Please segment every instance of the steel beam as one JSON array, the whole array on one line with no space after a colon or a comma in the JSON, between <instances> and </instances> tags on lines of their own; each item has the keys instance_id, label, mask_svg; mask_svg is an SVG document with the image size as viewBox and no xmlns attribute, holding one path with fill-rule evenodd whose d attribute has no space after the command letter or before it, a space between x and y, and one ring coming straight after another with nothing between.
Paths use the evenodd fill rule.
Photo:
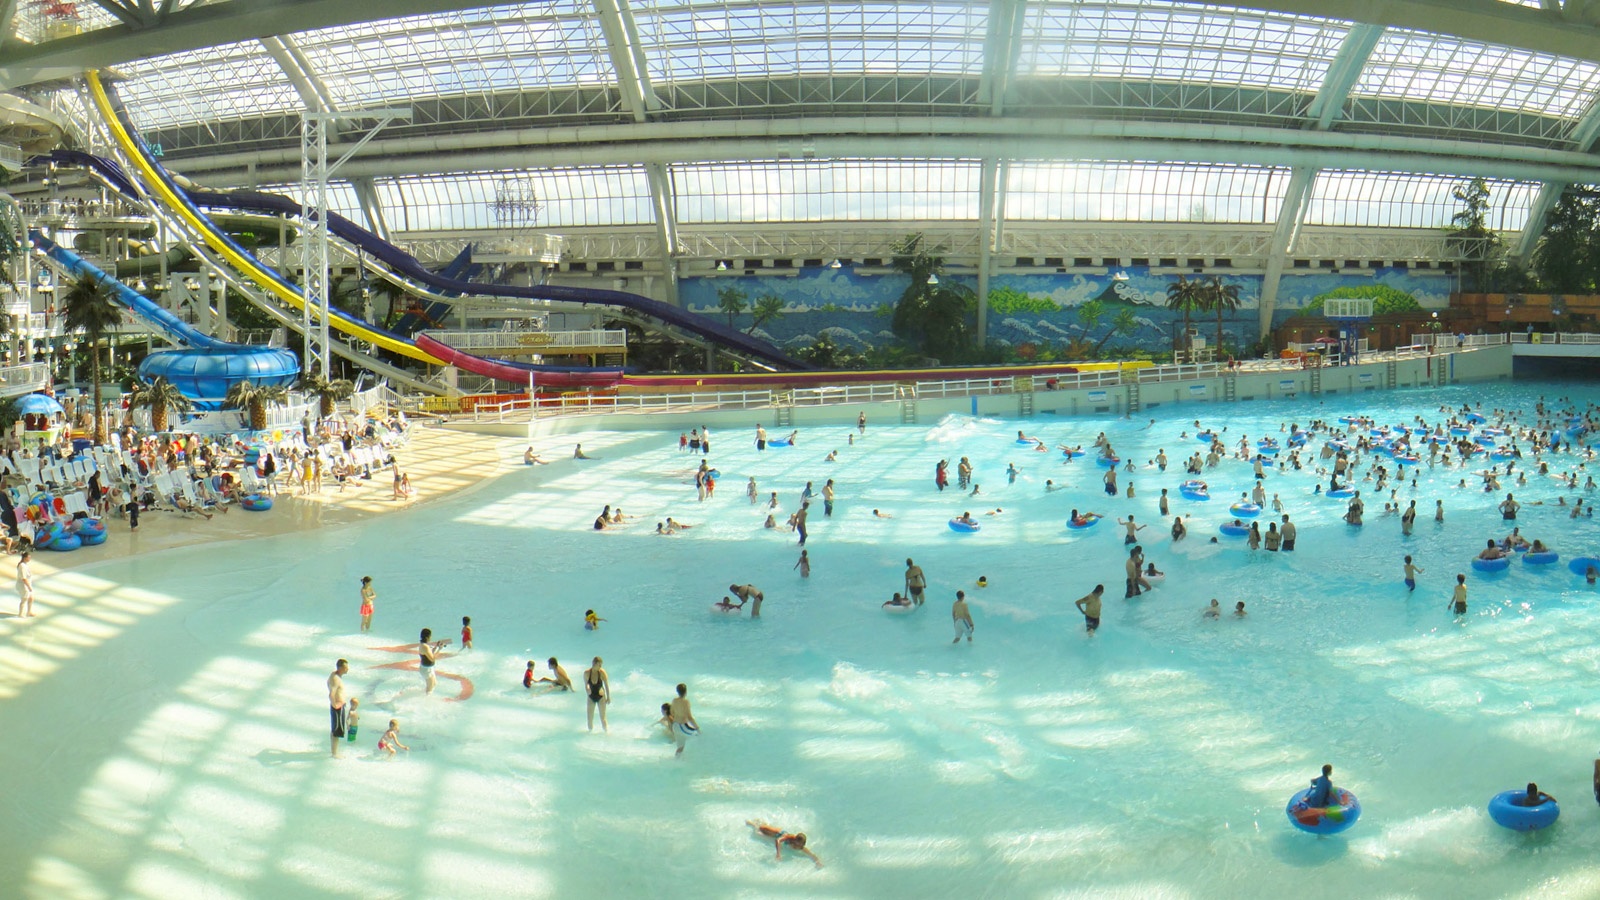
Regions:
<instances>
[{"instance_id":1,"label":"steel beam","mask_svg":"<svg viewBox=\"0 0 1600 900\"><path fill-rule=\"evenodd\" d=\"M1006 91L1016 70L1016 48L1020 41L1025 22L1026 0L996 0L990 4L984 46L984 60L978 90L978 103L990 105L990 115L997 116L1002 115Z\"/></svg>"},{"instance_id":2,"label":"steel beam","mask_svg":"<svg viewBox=\"0 0 1600 900\"><path fill-rule=\"evenodd\" d=\"M650 189L660 249L660 259L664 263L666 274L666 301L673 305L679 305L678 284L678 243L671 175L664 164L654 163L646 166L647 179Z\"/></svg>"},{"instance_id":3,"label":"steel beam","mask_svg":"<svg viewBox=\"0 0 1600 900\"><path fill-rule=\"evenodd\" d=\"M609 55L628 109L636 122L644 122L652 111L659 109L661 104L650 83L645 57L639 41L638 32L627 0L595 0L595 7L599 13L601 29L606 38Z\"/></svg>"},{"instance_id":4,"label":"steel beam","mask_svg":"<svg viewBox=\"0 0 1600 900\"><path fill-rule=\"evenodd\" d=\"M987 344L988 295L992 254L995 243L995 222L998 216L996 209L1001 193L997 186L999 164L997 159L985 158L981 165L979 195L979 250L977 268L977 344L981 348Z\"/></svg>"},{"instance_id":5,"label":"steel beam","mask_svg":"<svg viewBox=\"0 0 1600 900\"><path fill-rule=\"evenodd\" d=\"M1307 116L1316 130L1327 130L1343 111L1343 105L1385 30L1382 26L1367 24L1356 24L1349 32L1340 47L1307 111Z\"/></svg>"},{"instance_id":6,"label":"steel beam","mask_svg":"<svg viewBox=\"0 0 1600 900\"><path fill-rule=\"evenodd\" d=\"M274 60L296 90L306 108L315 112L330 112L334 110L325 88L300 64L303 57L290 52L286 38L268 37L259 40L260 47Z\"/></svg>"},{"instance_id":7,"label":"steel beam","mask_svg":"<svg viewBox=\"0 0 1600 900\"><path fill-rule=\"evenodd\" d=\"M352 187L369 228L385 241L389 240L391 232L381 200L375 189L374 179L367 177L352 179Z\"/></svg>"},{"instance_id":8,"label":"steel beam","mask_svg":"<svg viewBox=\"0 0 1600 900\"><path fill-rule=\"evenodd\" d=\"M1258 305L1258 325L1263 336L1269 331L1276 306L1277 292L1282 274L1303 220L1304 209L1314 187L1317 168L1297 167L1292 172L1272 237Z\"/></svg>"},{"instance_id":9,"label":"steel beam","mask_svg":"<svg viewBox=\"0 0 1600 900\"><path fill-rule=\"evenodd\" d=\"M1549 213L1559 200L1568 183L1547 181L1542 184L1533 204L1523 230L1519 235L1514 250L1514 258L1524 264L1528 261L1542 232ZM1592 151L1600 137L1600 99L1594 99L1572 130L1571 139L1574 149L1583 152Z\"/></svg>"}]
</instances>

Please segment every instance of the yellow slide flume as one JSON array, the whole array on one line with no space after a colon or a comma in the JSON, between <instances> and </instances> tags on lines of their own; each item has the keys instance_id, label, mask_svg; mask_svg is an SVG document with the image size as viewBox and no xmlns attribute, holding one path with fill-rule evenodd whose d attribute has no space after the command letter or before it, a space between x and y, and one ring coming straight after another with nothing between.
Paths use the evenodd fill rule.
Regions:
<instances>
[{"instance_id":1,"label":"yellow slide flume","mask_svg":"<svg viewBox=\"0 0 1600 900\"><path fill-rule=\"evenodd\" d=\"M303 310L305 301L300 293L276 279L256 261L240 253L221 236L210 222L194 214L148 161L113 109L97 71L89 71L87 76L92 95L103 118L125 155L139 171L144 180L167 207L202 235L207 244L236 269L295 308ZM329 318L329 326L353 337L390 351L434 365L446 365L442 361L422 351L412 343L366 328L355 322L336 315Z\"/></svg>"}]
</instances>

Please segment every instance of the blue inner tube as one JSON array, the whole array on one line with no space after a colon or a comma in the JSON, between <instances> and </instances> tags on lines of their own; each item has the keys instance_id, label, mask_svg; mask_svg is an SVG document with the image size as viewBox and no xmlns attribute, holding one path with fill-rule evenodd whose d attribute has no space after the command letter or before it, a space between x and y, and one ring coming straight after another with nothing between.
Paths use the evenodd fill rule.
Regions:
<instances>
[{"instance_id":1,"label":"blue inner tube","mask_svg":"<svg viewBox=\"0 0 1600 900\"><path fill-rule=\"evenodd\" d=\"M1450 434L1458 436L1465 436L1471 434L1471 429L1466 427L1457 426L1450 429Z\"/></svg>"},{"instance_id":2,"label":"blue inner tube","mask_svg":"<svg viewBox=\"0 0 1600 900\"><path fill-rule=\"evenodd\" d=\"M1037 441L1019 438L1015 440L1016 445L1031 446L1036 445Z\"/></svg>"},{"instance_id":3,"label":"blue inner tube","mask_svg":"<svg viewBox=\"0 0 1600 900\"><path fill-rule=\"evenodd\" d=\"M1494 461L1508 461L1515 458L1514 454L1506 451L1496 451L1489 454L1490 459Z\"/></svg>"},{"instance_id":4,"label":"blue inner tube","mask_svg":"<svg viewBox=\"0 0 1600 900\"><path fill-rule=\"evenodd\" d=\"M82 543L81 539L75 534L62 533L53 538L46 548L55 551L70 551L78 549Z\"/></svg>"},{"instance_id":5,"label":"blue inner tube","mask_svg":"<svg viewBox=\"0 0 1600 900\"><path fill-rule=\"evenodd\" d=\"M1349 416L1344 416L1337 419L1341 424L1354 425L1359 423L1363 420L1359 417Z\"/></svg>"},{"instance_id":6,"label":"blue inner tube","mask_svg":"<svg viewBox=\"0 0 1600 900\"><path fill-rule=\"evenodd\" d=\"M1326 492L1326 496L1335 499L1344 499L1353 498L1354 494L1354 490L1349 488L1339 488Z\"/></svg>"},{"instance_id":7,"label":"blue inner tube","mask_svg":"<svg viewBox=\"0 0 1600 900\"><path fill-rule=\"evenodd\" d=\"M1491 559L1473 558L1471 561L1471 567L1477 571L1486 572L1494 572L1506 570L1509 566L1510 561L1508 557L1502 557L1498 559Z\"/></svg>"},{"instance_id":8,"label":"blue inner tube","mask_svg":"<svg viewBox=\"0 0 1600 900\"><path fill-rule=\"evenodd\" d=\"M1275 445L1265 445L1267 446L1258 445L1258 454L1264 456L1277 456L1280 452L1280 448Z\"/></svg>"},{"instance_id":9,"label":"blue inner tube","mask_svg":"<svg viewBox=\"0 0 1600 900\"><path fill-rule=\"evenodd\" d=\"M1532 831L1547 827L1555 823L1559 816L1559 805L1555 800L1549 800L1537 806L1521 806L1512 801L1526 794L1525 789L1513 789L1498 794L1488 802L1488 811L1491 818L1499 826L1518 831Z\"/></svg>"},{"instance_id":10,"label":"blue inner tube","mask_svg":"<svg viewBox=\"0 0 1600 900\"><path fill-rule=\"evenodd\" d=\"M1069 449L1067 450L1063 450L1063 455L1069 458L1080 458L1086 456L1086 451L1080 450L1073 450Z\"/></svg>"},{"instance_id":11,"label":"blue inner tube","mask_svg":"<svg viewBox=\"0 0 1600 900\"><path fill-rule=\"evenodd\" d=\"M1416 465L1420 463L1420 458L1414 455L1401 454L1394 456L1395 461L1401 466L1408 465Z\"/></svg>"},{"instance_id":12,"label":"blue inner tube","mask_svg":"<svg viewBox=\"0 0 1600 900\"><path fill-rule=\"evenodd\" d=\"M1592 556L1580 556L1570 560L1568 564L1569 570L1574 574L1581 576L1586 576L1588 568L1592 566L1600 573L1600 558Z\"/></svg>"},{"instance_id":13,"label":"blue inner tube","mask_svg":"<svg viewBox=\"0 0 1600 900\"><path fill-rule=\"evenodd\" d=\"M93 546L103 544L107 539L107 534L103 531L92 533L81 533L78 535L81 546Z\"/></svg>"},{"instance_id":14,"label":"blue inner tube","mask_svg":"<svg viewBox=\"0 0 1600 900\"><path fill-rule=\"evenodd\" d=\"M710 469L705 472L707 477L714 479L720 479L721 477L720 471L716 469Z\"/></svg>"},{"instance_id":15,"label":"blue inner tube","mask_svg":"<svg viewBox=\"0 0 1600 900\"><path fill-rule=\"evenodd\" d=\"M950 530L960 533L974 533L979 531L982 526L963 522L957 518L951 518L948 523Z\"/></svg>"},{"instance_id":16,"label":"blue inner tube","mask_svg":"<svg viewBox=\"0 0 1600 900\"><path fill-rule=\"evenodd\" d=\"M1475 413L1469 413L1465 416L1465 420L1469 423L1474 424L1481 424L1486 422L1486 419L1483 415Z\"/></svg>"},{"instance_id":17,"label":"blue inner tube","mask_svg":"<svg viewBox=\"0 0 1600 900\"><path fill-rule=\"evenodd\" d=\"M1223 535L1233 537L1244 537L1249 535L1250 530L1247 526L1230 523L1226 523L1221 525L1219 530Z\"/></svg>"},{"instance_id":18,"label":"blue inner tube","mask_svg":"<svg viewBox=\"0 0 1600 900\"><path fill-rule=\"evenodd\" d=\"M1096 462L1098 466L1109 469L1114 468L1121 462L1120 458L1114 457L1102 457L1097 458Z\"/></svg>"},{"instance_id":19,"label":"blue inner tube","mask_svg":"<svg viewBox=\"0 0 1600 900\"><path fill-rule=\"evenodd\" d=\"M1294 432L1289 439L1289 444L1292 446L1305 444L1309 439L1309 434L1306 432Z\"/></svg>"},{"instance_id":20,"label":"blue inner tube","mask_svg":"<svg viewBox=\"0 0 1600 900\"><path fill-rule=\"evenodd\" d=\"M1179 488L1180 495L1186 499L1197 501L1210 501L1209 493L1203 490L1187 488Z\"/></svg>"},{"instance_id":21,"label":"blue inner tube","mask_svg":"<svg viewBox=\"0 0 1600 900\"><path fill-rule=\"evenodd\" d=\"M1258 456L1256 461L1260 462L1263 467L1270 468L1275 467L1276 464L1274 459L1264 456Z\"/></svg>"},{"instance_id":22,"label":"blue inner tube","mask_svg":"<svg viewBox=\"0 0 1600 900\"><path fill-rule=\"evenodd\" d=\"M1230 512L1237 516L1244 517L1257 517L1262 511L1262 507L1253 503L1236 503L1230 506Z\"/></svg>"},{"instance_id":23,"label":"blue inner tube","mask_svg":"<svg viewBox=\"0 0 1600 900\"><path fill-rule=\"evenodd\" d=\"M1201 432L1196 435L1197 440L1203 443L1210 444L1215 441L1215 435L1209 432Z\"/></svg>"},{"instance_id":24,"label":"blue inner tube","mask_svg":"<svg viewBox=\"0 0 1600 900\"><path fill-rule=\"evenodd\" d=\"M1543 552L1527 552L1522 558L1524 565L1546 565L1553 564L1559 561L1559 553L1552 551L1547 551Z\"/></svg>"},{"instance_id":25,"label":"blue inner tube","mask_svg":"<svg viewBox=\"0 0 1600 900\"><path fill-rule=\"evenodd\" d=\"M1088 517L1086 521L1081 524L1076 523L1070 519L1066 522L1066 527L1070 529L1080 530L1092 527L1098 523L1101 517L1097 516Z\"/></svg>"},{"instance_id":26,"label":"blue inner tube","mask_svg":"<svg viewBox=\"0 0 1600 900\"><path fill-rule=\"evenodd\" d=\"M770 440L766 443L769 448L778 447L783 448L787 448L791 446L790 442L786 439L779 440Z\"/></svg>"},{"instance_id":27,"label":"blue inner tube","mask_svg":"<svg viewBox=\"0 0 1600 900\"><path fill-rule=\"evenodd\" d=\"M1304 801L1311 789L1309 787L1292 796L1285 810L1290 822L1299 830L1318 835L1329 835L1341 833L1356 824L1361 814L1361 806L1356 796L1347 790L1337 789L1335 795L1335 804L1325 808L1309 807Z\"/></svg>"}]
</instances>

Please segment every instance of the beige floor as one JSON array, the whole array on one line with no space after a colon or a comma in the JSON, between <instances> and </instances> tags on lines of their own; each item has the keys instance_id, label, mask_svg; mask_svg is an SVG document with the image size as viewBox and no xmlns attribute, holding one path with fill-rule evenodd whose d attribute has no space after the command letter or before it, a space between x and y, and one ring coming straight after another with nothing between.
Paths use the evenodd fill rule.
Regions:
<instances>
[{"instance_id":1,"label":"beige floor","mask_svg":"<svg viewBox=\"0 0 1600 900\"><path fill-rule=\"evenodd\" d=\"M125 517L107 519L108 539L103 545L65 553L38 551L33 558L34 578L106 560L209 542L242 540L365 520L378 515L407 509L470 486L509 467L499 450L505 439L443 430L419 424L413 428L410 442L395 453L415 492L408 500L392 500L393 477L390 471L375 472L371 480L353 480L343 492L328 478L321 492L300 495L297 486L283 485L271 511L249 512L235 507L208 520L172 512L141 513L139 530L130 531ZM11 555L0 569L6 583L13 579L17 557Z\"/></svg>"}]
</instances>

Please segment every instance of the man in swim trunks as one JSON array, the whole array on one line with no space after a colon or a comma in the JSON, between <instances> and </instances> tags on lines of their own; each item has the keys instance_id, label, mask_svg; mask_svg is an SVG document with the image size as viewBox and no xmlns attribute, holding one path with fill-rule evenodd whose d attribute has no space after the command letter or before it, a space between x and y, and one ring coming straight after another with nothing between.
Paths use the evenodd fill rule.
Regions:
<instances>
[{"instance_id":1,"label":"man in swim trunks","mask_svg":"<svg viewBox=\"0 0 1600 900\"><path fill-rule=\"evenodd\" d=\"M687 686L681 683L676 686L677 697L670 702L669 711L674 727L674 738L676 745L675 756L681 756L685 748L688 734L698 732L698 724L692 713L690 702L687 698Z\"/></svg>"},{"instance_id":2,"label":"man in swim trunks","mask_svg":"<svg viewBox=\"0 0 1600 900\"><path fill-rule=\"evenodd\" d=\"M758 423L756 433L756 446L759 451L764 451L767 443L767 433L762 425Z\"/></svg>"},{"instance_id":3,"label":"man in swim trunks","mask_svg":"<svg viewBox=\"0 0 1600 900\"><path fill-rule=\"evenodd\" d=\"M781 860L781 848L786 845L812 859L817 868L821 868L823 864L819 857L806 847L807 839L805 833L790 833L765 823L747 819L746 824L756 829L761 836L774 840L777 860Z\"/></svg>"},{"instance_id":4,"label":"man in swim trunks","mask_svg":"<svg viewBox=\"0 0 1600 900\"><path fill-rule=\"evenodd\" d=\"M764 594L753 585L749 584L742 585L732 584L729 587L730 592L741 599L740 608L747 602L752 602L752 618L759 618L761 605L764 600Z\"/></svg>"},{"instance_id":5,"label":"man in swim trunks","mask_svg":"<svg viewBox=\"0 0 1600 900\"><path fill-rule=\"evenodd\" d=\"M549 668L554 677L541 677L538 681L542 683L548 683L554 686L549 690L556 690L573 691L573 685L568 675L555 657L551 657L546 661Z\"/></svg>"},{"instance_id":6,"label":"man in swim trunks","mask_svg":"<svg viewBox=\"0 0 1600 900\"><path fill-rule=\"evenodd\" d=\"M1103 585L1097 584L1091 593L1075 601L1077 608L1084 614L1087 632L1092 634L1099 628L1102 605Z\"/></svg>"},{"instance_id":7,"label":"man in swim trunks","mask_svg":"<svg viewBox=\"0 0 1600 900\"><path fill-rule=\"evenodd\" d=\"M331 750L333 758L340 758L340 747L346 735L347 715L347 698L342 676L348 672L348 661L342 658L336 661L336 667L327 680L330 709L331 731Z\"/></svg>"},{"instance_id":8,"label":"man in swim trunks","mask_svg":"<svg viewBox=\"0 0 1600 900\"><path fill-rule=\"evenodd\" d=\"M1147 527L1143 525L1136 525L1133 514L1130 514L1126 520L1117 520L1118 524L1124 526L1126 530L1124 542L1126 546L1137 543L1137 531Z\"/></svg>"},{"instance_id":9,"label":"man in swim trunks","mask_svg":"<svg viewBox=\"0 0 1600 900\"><path fill-rule=\"evenodd\" d=\"M921 567L914 564L911 558L906 558L905 583L906 595L912 600L914 604L920 606L923 602L923 594L927 584L924 572Z\"/></svg>"},{"instance_id":10,"label":"man in swim trunks","mask_svg":"<svg viewBox=\"0 0 1600 900\"><path fill-rule=\"evenodd\" d=\"M1282 537L1282 550L1287 552L1294 551L1297 529L1295 525L1290 521L1290 517L1286 514L1282 516L1282 526L1280 530Z\"/></svg>"},{"instance_id":11,"label":"man in swim trunks","mask_svg":"<svg viewBox=\"0 0 1600 900\"><path fill-rule=\"evenodd\" d=\"M584 672L587 700L587 720L588 730L592 732L594 715L598 705L603 731L608 731L606 712L610 699L608 675L603 668L601 657L595 656L591 667Z\"/></svg>"},{"instance_id":12,"label":"man in swim trunks","mask_svg":"<svg viewBox=\"0 0 1600 900\"><path fill-rule=\"evenodd\" d=\"M1466 615L1467 610L1467 590L1465 574L1458 574L1451 605L1456 616Z\"/></svg>"},{"instance_id":13,"label":"man in swim trunks","mask_svg":"<svg viewBox=\"0 0 1600 900\"><path fill-rule=\"evenodd\" d=\"M1413 557L1409 555L1404 557L1404 581L1409 591L1414 591L1416 586L1415 576L1425 571L1413 564Z\"/></svg>"}]
</instances>

